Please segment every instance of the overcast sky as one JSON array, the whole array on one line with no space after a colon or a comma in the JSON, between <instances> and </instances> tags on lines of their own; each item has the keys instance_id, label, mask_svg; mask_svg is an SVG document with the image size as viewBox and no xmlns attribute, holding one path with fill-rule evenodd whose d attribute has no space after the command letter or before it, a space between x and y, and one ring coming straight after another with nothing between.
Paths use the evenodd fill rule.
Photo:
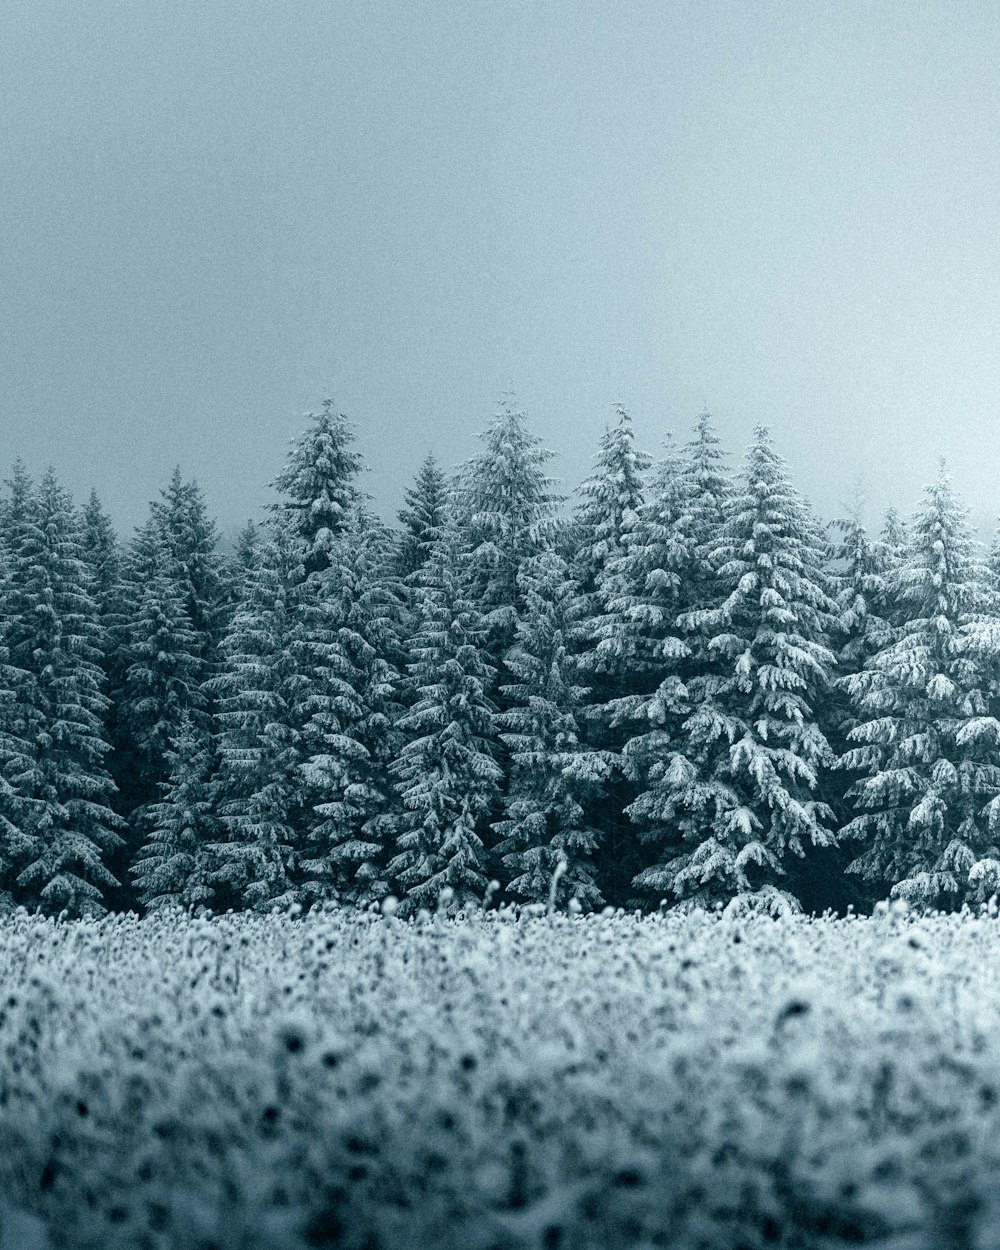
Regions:
<instances>
[{"instance_id":1,"label":"overcast sky","mask_svg":"<svg viewBox=\"0 0 1000 1250\"><path fill-rule=\"evenodd\" d=\"M1000 4L977 0L894 3L532 0L295 0L0 0L0 402L4 470L20 454L36 472L52 461L76 495L95 484L123 528L138 522L175 463L200 480L224 529L258 509L304 414L329 394L357 422L378 506L388 516L428 448L449 464L471 453L501 391L513 387L536 428L561 455L557 470L570 486L583 476L614 400L629 405L641 440L654 451L666 428L686 429L705 404L735 451L757 423L768 422L802 489L829 515L862 471L875 510L891 500L909 509L943 453L978 521L1000 511L1000 73Z\"/></svg>"}]
</instances>

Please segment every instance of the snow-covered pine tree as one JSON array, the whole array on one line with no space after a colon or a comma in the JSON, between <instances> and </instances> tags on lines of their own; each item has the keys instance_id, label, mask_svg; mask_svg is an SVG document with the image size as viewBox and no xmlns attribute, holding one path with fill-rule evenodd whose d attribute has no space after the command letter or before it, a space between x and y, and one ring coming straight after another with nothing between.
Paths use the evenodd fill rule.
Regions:
<instances>
[{"instance_id":1,"label":"snow-covered pine tree","mask_svg":"<svg viewBox=\"0 0 1000 1250\"><path fill-rule=\"evenodd\" d=\"M176 584L198 641L197 651L210 672L219 638L221 614L225 598L225 586L221 556L217 552L218 539L216 523L209 517L204 496L196 481L184 482L179 467L175 467L167 488L161 492L161 498L150 505L150 522L152 542L157 552L165 555L167 563L164 571Z\"/></svg>"},{"instance_id":2,"label":"snow-covered pine tree","mask_svg":"<svg viewBox=\"0 0 1000 1250\"><path fill-rule=\"evenodd\" d=\"M402 597L395 565L395 537L375 518L362 517L329 547L330 567L314 575L315 591L301 615L300 666L313 676L295 712L302 729L303 781L312 815L308 816L301 859L302 886L306 899L336 898L362 906L389 894L386 866L392 847L394 795L388 769L398 753L399 736L394 727L400 685Z\"/></svg>"},{"instance_id":3,"label":"snow-covered pine tree","mask_svg":"<svg viewBox=\"0 0 1000 1250\"><path fill-rule=\"evenodd\" d=\"M250 518L237 535L234 545L234 561L241 569L250 570L256 566L257 558L263 539L260 526Z\"/></svg>"},{"instance_id":4,"label":"snow-covered pine tree","mask_svg":"<svg viewBox=\"0 0 1000 1250\"><path fill-rule=\"evenodd\" d=\"M140 581L130 615L122 627L124 642L120 662L126 666L116 708L116 727L129 746L129 767L121 774L128 777L127 795L133 811L157 797L168 766L167 757L186 720L204 711L206 699L199 688L206 672L199 639L188 614L188 599L180 582L171 574L169 553L162 549ZM203 714L200 719L203 732L208 727Z\"/></svg>"},{"instance_id":5,"label":"snow-covered pine tree","mask_svg":"<svg viewBox=\"0 0 1000 1250\"><path fill-rule=\"evenodd\" d=\"M107 866L108 856L121 844L119 819L109 807L114 788L103 762L109 749L102 722L109 703L102 691L101 659L106 646L91 589L91 575L83 556L79 521L69 498L50 469L33 493L23 471L13 488L6 515L9 558L4 589L3 639L14 684L14 699L6 708L2 748L2 815L25 836L18 840L14 897L17 902L54 914L93 915L103 911L105 893L119 884Z\"/></svg>"},{"instance_id":6,"label":"snow-covered pine tree","mask_svg":"<svg viewBox=\"0 0 1000 1250\"><path fill-rule=\"evenodd\" d=\"M6 484L9 493L0 500L0 896L4 909L12 908L17 893L16 876L32 848L32 838L26 830L35 811L26 788L21 786L21 794L10 780L28 776L34 768L34 742L29 740L35 731L35 718L26 715L26 706L30 708L31 674L10 662L9 645L12 635L14 592L12 575L13 555L25 539L33 496L33 485L23 463L18 459Z\"/></svg>"},{"instance_id":7,"label":"snow-covered pine tree","mask_svg":"<svg viewBox=\"0 0 1000 1250\"><path fill-rule=\"evenodd\" d=\"M652 462L650 455L636 448L631 418L626 408L617 404L615 425L607 427L601 439L594 472L579 486L580 504L575 512L573 537L575 548L571 568L582 594L597 597L598 587L605 569L623 554L625 537L635 526L644 502L645 479ZM590 608L594 614L604 609L595 604Z\"/></svg>"},{"instance_id":8,"label":"snow-covered pine tree","mask_svg":"<svg viewBox=\"0 0 1000 1250\"><path fill-rule=\"evenodd\" d=\"M682 465L684 508L679 527L690 547L692 563L684 580L683 594L688 611L717 607L719 602L718 570L712 557L718 548L723 527L727 520L734 493L733 483L726 465L728 455L723 449L707 408L697 417L692 438L685 447ZM695 657L694 662L699 664L702 657Z\"/></svg>"},{"instance_id":9,"label":"snow-covered pine tree","mask_svg":"<svg viewBox=\"0 0 1000 1250\"><path fill-rule=\"evenodd\" d=\"M140 820L145 839L131 869L140 903L150 912L171 905L187 908L211 903L214 893L209 879L215 861L210 849L220 838L219 822L213 813L213 753L211 741L186 714L166 754L170 774L161 801L147 805Z\"/></svg>"},{"instance_id":10,"label":"snow-covered pine tree","mask_svg":"<svg viewBox=\"0 0 1000 1250\"><path fill-rule=\"evenodd\" d=\"M232 551L222 558L221 573L222 598L218 614L219 642L224 634L232 615L246 596L248 585L248 575L255 566L264 537L263 528L249 518L245 525L235 536ZM218 669L218 656L215 663Z\"/></svg>"},{"instance_id":11,"label":"snow-covered pine tree","mask_svg":"<svg viewBox=\"0 0 1000 1250\"><path fill-rule=\"evenodd\" d=\"M507 890L517 899L536 902L547 900L560 859L566 866L557 880L557 902L575 898L588 910L604 902L595 880L593 857L600 835L589 823L583 804L598 792L611 771L606 757L583 744L578 717L588 691L578 683L580 664L573 657L573 641L584 614L584 600L564 560L553 552L526 560L518 575L525 608L518 623L515 644L506 656L506 666L516 681L503 689L510 707L497 721L510 751L511 770L504 802L504 818L493 825L500 839L493 851L508 876Z\"/></svg>"},{"instance_id":12,"label":"snow-covered pine tree","mask_svg":"<svg viewBox=\"0 0 1000 1250\"><path fill-rule=\"evenodd\" d=\"M676 618L686 605L685 589L694 556L692 536L682 526L688 499L682 461L668 436L663 459L658 463L648 496L634 524L625 532L624 551L600 572L597 592L607 608L590 627L598 642L589 662L598 675L611 674L613 693L603 707L604 720L611 726L622 729L619 744L630 736L630 721L648 721L649 696L663 687L664 707L681 692L674 679L677 662L687 654L687 646L677 639Z\"/></svg>"},{"instance_id":13,"label":"snow-covered pine tree","mask_svg":"<svg viewBox=\"0 0 1000 1250\"><path fill-rule=\"evenodd\" d=\"M319 414L309 414L307 429L294 440L284 468L272 484L283 496L272 508L278 519L296 539L306 575L323 570L330 564L329 547L351 524L367 498L357 485L357 479L364 467L363 458L354 448L354 427L345 415L336 413L331 399L325 399Z\"/></svg>"},{"instance_id":14,"label":"snow-covered pine tree","mask_svg":"<svg viewBox=\"0 0 1000 1250\"><path fill-rule=\"evenodd\" d=\"M221 559L216 550L216 531L196 482L185 482L176 468L160 499L151 503L148 517L130 543L124 560L122 606L110 629L115 646L110 662L113 710L109 726L114 750L111 767L119 792L118 809L129 818L141 805L156 800L167 777L166 746L178 731L181 717L187 712L207 731L210 707L201 689L218 664L218 641L226 609L226 586Z\"/></svg>"},{"instance_id":15,"label":"snow-covered pine tree","mask_svg":"<svg viewBox=\"0 0 1000 1250\"><path fill-rule=\"evenodd\" d=\"M894 611L892 578L896 572L888 544L870 539L861 520L855 517L836 522L842 536L833 553L837 566L836 618L835 635L838 642L839 667L843 676L861 670L870 658L891 640L889 616Z\"/></svg>"},{"instance_id":16,"label":"snow-covered pine tree","mask_svg":"<svg viewBox=\"0 0 1000 1250\"><path fill-rule=\"evenodd\" d=\"M945 470L926 492L926 505L915 519L902 567L895 580L895 591L908 616L862 671L844 679L859 721L848 737L856 744L841 757L840 766L859 776L851 791L857 815L843 830L843 837L860 841L860 853L849 869L893 893L925 906L956 906L971 896L982 873L1000 875L996 845L1000 805L1000 768L997 764L1000 724L990 713L987 672L998 652L996 623L985 616L986 576L973 540L965 508L958 502Z\"/></svg>"},{"instance_id":17,"label":"snow-covered pine tree","mask_svg":"<svg viewBox=\"0 0 1000 1250\"><path fill-rule=\"evenodd\" d=\"M103 624L107 629L120 612L122 591L122 553L112 522L95 490L92 490L87 502L81 511L81 539L83 555L92 573L92 592Z\"/></svg>"},{"instance_id":18,"label":"snow-covered pine tree","mask_svg":"<svg viewBox=\"0 0 1000 1250\"><path fill-rule=\"evenodd\" d=\"M588 627L596 645L591 644L587 661L594 694L587 718L589 740L621 754L622 774L611 783L600 817L608 856L602 861L602 875L616 898L626 899L633 878L644 866L634 824L624 813L648 785L648 775L670 746L686 707L684 682L689 674L712 666L711 658L699 653L699 637L681 638L676 619L683 611L712 606L717 591L710 556L717 544L731 489L722 452L707 411L696 422L692 440L678 453L670 435L639 514L623 535L621 554L607 562L598 577L598 601L603 610Z\"/></svg>"},{"instance_id":19,"label":"snow-covered pine tree","mask_svg":"<svg viewBox=\"0 0 1000 1250\"><path fill-rule=\"evenodd\" d=\"M883 526L876 545L881 558L884 562L889 575L890 597L885 610L885 617L890 626L896 627L902 624L908 615L908 606L900 600L892 589L895 583L895 576L902 567L910 542L909 528L905 520L894 506L890 506L884 513Z\"/></svg>"},{"instance_id":20,"label":"snow-covered pine tree","mask_svg":"<svg viewBox=\"0 0 1000 1250\"><path fill-rule=\"evenodd\" d=\"M900 563L906 550L910 537L908 526L896 507L892 506L885 509L881 539Z\"/></svg>"},{"instance_id":21,"label":"snow-covered pine tree","mask_svg":"<svg viewBox=\"0 0 1000 1250\"><path fill-rule=\"evenodd\" d=\"M19 459L14 462L10 478L5 481L7 492L0 502L0 534L2 534L5 550L11 550L16 541L17 527L25 522L33 497L34 485L23 461Z\"/></svg>"},{"instance_id":22,"label":"snow-covered pine tree","mask_svg":"<svg viewBox=\"0 0 1000 1250\"><path fill-rule=\"evenodd\" d=\"M235 541L233 553L229 565L228 583L230 588L231 608L241 600L246 587L247 576L256 566L263 539L261 528L252 519L248 519L245 525L239 532Z\"/></svg>"},{"instance_id":23,"label":"snow-covered pine tree","mask_svg":"<svg viewBox=\"0 0 1000 1250\"><path fill-rule=\"evenodd\" d=\"M588 743L619 758L616 773L607 783L605 798L590 816L602 832L598 874L605 894L617 903L627 901L632 879L642 866L634 828L625 811L638 793L641 761L620 756L627 742L651 729L648 714L651 697L660 690L660 706L665 714L683 692L677 684L678 665L687 648L676 637L675 618L684 605L680 590L692 558L691 547L679 525L686 504L681 460L668 433L665 443L665 455L657 465L644 502L622 532L620 549L597 571L595 593L587 598L591 611L581 628L585 641L581 657L592 694L582 715Z\"/></svg>"},{"instance_id":24,"label":"snow-covered pine tree","mask_svg":"<svg viewBox=\"0 0 1000 1250\"><path fill-rule=\"evenodd\" d=\"M451 492L448 479L433 454L429 454L421 465L413 484L405 493L405 505L397 514L403 528L400 540L399 571L403 578L410 577L424 565L447 523Z\"/></svg>"},{"instance_id":25,"label":"snow-covered pine tree","mask_svg":"<svg viewBox=\"0 0 1000 1250\"><path fill-rule=\"evenodd\" d=\"M553 514L560 497L551 493L553 482L543 468L554 456L528 428L526 415L505 397L487 429L480 436L485 448L461 467L455 501L462 539L470 554L464 562L469 575L468 596L483 612L489 632L489 662L497 669L514 638L517 616L522 605L516 577L524 561L548 547L554 531Z\"/></svg>"},{"instance_id":26,"label":"snow-covered pine tree","mask_svg":"<svg viewBox=\"0 0 1000 1250\"><path fill-rule=\"evenodd\" d=\"M827 527L836 537L829 543L832 565L829 573L836 609L830 641L837 658L837 671L841 678L859 672L876 652L892 638L891 616L896 614L893 591L893 555L885 541L869 537L862 520L861 492L846 516ZM846 844L808 857L797 882L803 902L817 906L830 905L842 911L849 904L864 910L873 900L858 878L845 874L853 854ZM857 723L855 708L842 680L837 680L818 709L818 722L836 758L849 748L848 735ZM824 777L824 797L834 813L835 826L840 829L854 814L847 792L852 781L842 769Z\"/></svg>"},{"instance_id":27,"label":"snow-covered pine tree","mask_svg":"<svg viewBox=\"0 0 1000 1250\"><path fill-rule=\"evenodd\" d=\"M216 809L226 837L209 848L213 864L208 878L220 906L264 909L299 902L298 863L302 834L307 822L300 767L304 760L294 709L307 692L312 678L298 666L296 651L298 629L296 598L301 589L300 554L288 533L277 528L271 540L261 545L255 565L247 574L247 596L232 616L221 645L222 672L205 684L217 707L219 767L215 784Z\"/></svg>"},{"instance_id":28,"label":"snow-covered pine tree","mask_svg":"<svg viewBox=\"0 0 1000 1250\"><path fill-rule=\"evenodd\" d=\"M442 890L451 888L455 908L481 900L487 887L487 859L482 837L498 800L502 772L494 759L497 732L494 707L487 695L495 676L484 658L486 625L477 607L465 595L462 562L466 557L457 534L449 528L438 541L421 574L422 590L418 631L409 641L411 705L397 724L405 742L392 769L404 810L397 822L395 854L387 869L403 899L404 913L435 905Z\"/></svg>"},{"instance_id":29,"label":"snow-covered pine tree","mask_svg":"<svg viewBox=\"0 0 1000 1250\"><path fill-rule=\"evenodd\" d=\"M718 606L720 593L713 561L732 494L732 485L724 467L724 456L707 411L696 421L693 439L678 453L669 434L652 484L634 522L625 529L621 554L606 563L598 578L598 592L605 608L592 627L598 642L591 661L600 689L602 676L616 688L619 697L607 699L606 715L623 727L636 718L663 725L662 711L669 705L678 708L682 692L676 681L686 668L701 667L705 657L695 663L690 659L698 642L696 635L687 643L678 638L677 617L684 612ZM658 692L660 708L651 716L650 697Z\"/></svg>"},{"instance_id":30,"label":"snow-covered pine tree","mask_svg":"<svg viewBox=\"0 0 1000 1250\"><path fill-rule=\"evenodd\" d=\"M649 767L647 787L630 809L652 845L662 845L661 861L637 874L636 887L655 896L675 895L707 903L738 901L740 906L779 908L793 904L780 887L789 857L801 856L808 844L832 845L829 811L817 786L831 759L830 747L816 723L816 708L830 684L834 659L825 639L835 606L825 590L824 551L814 542L817 531L764 427L756 429L741 485L708 562L717 571L719 607L696 608L680 619L695 652L718 657L716 670L689 671L685 691L691 710L680 725L674 743Z\"/></svg>"}]
</instances>

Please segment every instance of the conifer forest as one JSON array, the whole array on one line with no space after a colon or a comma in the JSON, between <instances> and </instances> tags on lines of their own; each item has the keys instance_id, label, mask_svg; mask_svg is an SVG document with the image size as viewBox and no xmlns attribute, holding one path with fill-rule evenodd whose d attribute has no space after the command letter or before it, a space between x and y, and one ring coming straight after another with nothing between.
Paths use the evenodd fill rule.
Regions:
<instances>
[{"instance_id":1,"label":"conifer forest","mask_svg":"<svg viewBox=\"0 0 1000 1250\"><path fill-rule=\"evenodd\" d=\"M935 911L987 904L1000 886L1000 556L982 551L944 469L911 517L891 513L870 533L856 515L826 524L811 512L763 427L741 459L724 448L707 412L656 460L636 444L627 410L614 410L586 481L566 498L550 474L552 455L515 405L501 403L470 461L452 469L429 458L416 469L396 525L378 519L363 488L363 452L351 422L328 401L307 422L273 481L267 520L247 526L224 557L200 487L177 470L133 536L119 539L97 495L77 508L50 469L37 481L18 463L3 493L0 881L6 906L71 918L175 906L198 913L398 905L400 915L537 904L571 910L724 908L728 912L864 912L884 898Z\"/></svg>"},{"instance_id":2,"label":"conifer forest","mask_svg":"<svg viewBox=\"0 0 1000 1250\"><path fill-rule=\"evenodd\" d=\"M707 412L654 464L617 408L575 498L559 495L543 442L513 405L501 404L468 463L418 466L395 525L379 520L363 487L363 450L349 420L325 402L278 467L268 514L224 554L200 488L177 470L132 538L120 541L96 496L77 509L51 470L36 482L17 464L3 494L0 1001L0 1250L652 1250L836 1250L991 1250L1000 1218L1000 975L996 952L1000 801L1000 556L983 556L945 473L910 519L891 514L870 534L855 515L827 525L810 512L763 427L741 461L726 452Z\"/></svg>"}]
</instances>

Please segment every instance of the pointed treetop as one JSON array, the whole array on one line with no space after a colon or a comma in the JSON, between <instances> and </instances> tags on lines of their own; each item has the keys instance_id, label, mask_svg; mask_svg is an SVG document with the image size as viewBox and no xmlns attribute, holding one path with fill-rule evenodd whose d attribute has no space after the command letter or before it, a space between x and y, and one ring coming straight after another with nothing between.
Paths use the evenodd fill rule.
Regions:
<instances>
[{"instance_id":1,"label":"pointed treetop","mask_svg":"<svg viewBox=\"0 0 1000 1250\"><path fill-rule=\"evenodd\" d=\"M448 521L451 493L449 482L433 453L429 453L421 465L412 486L405 490L405 505L398 513L398 519L404 527L402 563L404 575L410 575L425 563Z\"/></svg>"},{"instance_id":2,"label":"pointed treetop","mask_svg":"<svg viewBox=\"0 0 1000 1250\"><path fill-rule=\"evenodd\" d=\"M294 440L283 470L271 484L284 497L271 509L287 522L303 548L306 573L316 572L328 567L330 545L354 525L367 497L357 486L356 479L365 467L361 454L352 448L355 438L353 423L343 414L335 411L332 399L325 399L320 412L308 414L309 426Z\"/></svg>"}]
</instances>

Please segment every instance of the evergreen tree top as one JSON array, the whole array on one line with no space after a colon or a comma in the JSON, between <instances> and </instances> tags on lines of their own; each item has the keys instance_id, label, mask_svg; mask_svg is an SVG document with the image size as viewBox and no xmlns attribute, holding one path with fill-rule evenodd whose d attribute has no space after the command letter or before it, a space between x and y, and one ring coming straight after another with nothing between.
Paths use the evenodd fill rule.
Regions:
<instances>
[{"instance_id":1,"label":"evergreen tree top","mask_svg":"<svg viewBox=\"0 0 1000 1250\"><path fill-rule=\"evenodd\" d=\"M906 523L895 506L891 506L884 512L883 526L881 538L891 548L900 549L905 545L908 535Z\"/></svg>"},{"instance_id":2,"label":"evergreen tree top","mask_svg":"<svg viewBox=\"0 0 1000 1250\"><path fill-rule=\"evenodd\" d=\"M979 611L984 607L987 572L971 530L967 508L960 503L953 490L950 477L943 463L936 481L926 488L924 506L914 517L909 541L897 581L898 594L911 605L911 624L929 619L956 621L966 614Z\"/></svg>"},{"instance_id":3,"label":"evergreen tree top","mask_svg":"<svg viewBox=\"0 0 1000 1250\"><path fill-rule=\"evenodd\" d=\"M724 465L728 457L716 433L710 413L705 408L696 420L693 438L688 443L686 449L687 466L685 476L702 499L715 501L720 506L731 497L733 490L732 480Z\"/></svg>"},{"instance_id":4,"label":"evergreen tree top","mask_svg":"<svg viewBox=\"0 0 1000 1250\"><path fill-rule=\"evenodd\" d=\"M343 414L335 410L332 399L325 399L319 413L309 413L307 429L294 439L283 470L271 484L284 497L271 508L289 523L292 531L306 550L306 572L318 571L329 563L327 549L332 541L353 525L367 498L355 481L364 468L363 456L352 447L355 440L353 423Z\"/></svg>"},{"instance_id":5,"label":"evergreen tree top","mask_svg":"<svg viewBox=\"0 0 1000 1250\"><path fill-rule=\"evenodd\" d=\"M562 497L550 492L555 481L544 472L543 466L554 457L555 453L543 447L541 439L529 430L526 413L514 407L511 399L505 396L489 425L479 436L485 449L463 465L460 474L462 504L473 533L485 536L534 533L542 522L552 514Z\"/></svg>"},{"instance_id":6,"label":"evergreen tree top","mask_svg":"<svg viewBox=\"0 0 1000 1250\"><path fill-rule=\"evenodd\" d=\"M417 473L413 486L405 489L405 505L398 513L398 519L404 527L403 542L403 574L410 575L427 560L436 541L440 538L448 520L451 501L451 491L448 478L433 454L428 454Z\"/></svg>"},{"instance_id":7,"label":"evergreen tree top","mask_svg":"<svg viewBox=\"0 0 1000 1250\"><path fill-rule=\"evenodd\" d=\"M247 569L251 568L259 557L262 541L259 527L252 519L248 519L245 525L240 531L236 538L234 550L234 557L238 565L242 568Z\"/></svg>"},{"instance_id":8,"label":"evergreen tree top","mask_svg":"<svg viewBox=\"0 0 1000 1250\"><path fill-rule=\"evenodd\" d=\"M624 405L618 402L615 406L616 423L606 426L600 441L594 472L579 486L578 493L584 498L578 512L580 522L589 526L602 538L606 531L621 534L626 516L637 514L644 497L644 477L653 462L650 455L636 447L631 417Z\"/></svg>"}]
</instances>

